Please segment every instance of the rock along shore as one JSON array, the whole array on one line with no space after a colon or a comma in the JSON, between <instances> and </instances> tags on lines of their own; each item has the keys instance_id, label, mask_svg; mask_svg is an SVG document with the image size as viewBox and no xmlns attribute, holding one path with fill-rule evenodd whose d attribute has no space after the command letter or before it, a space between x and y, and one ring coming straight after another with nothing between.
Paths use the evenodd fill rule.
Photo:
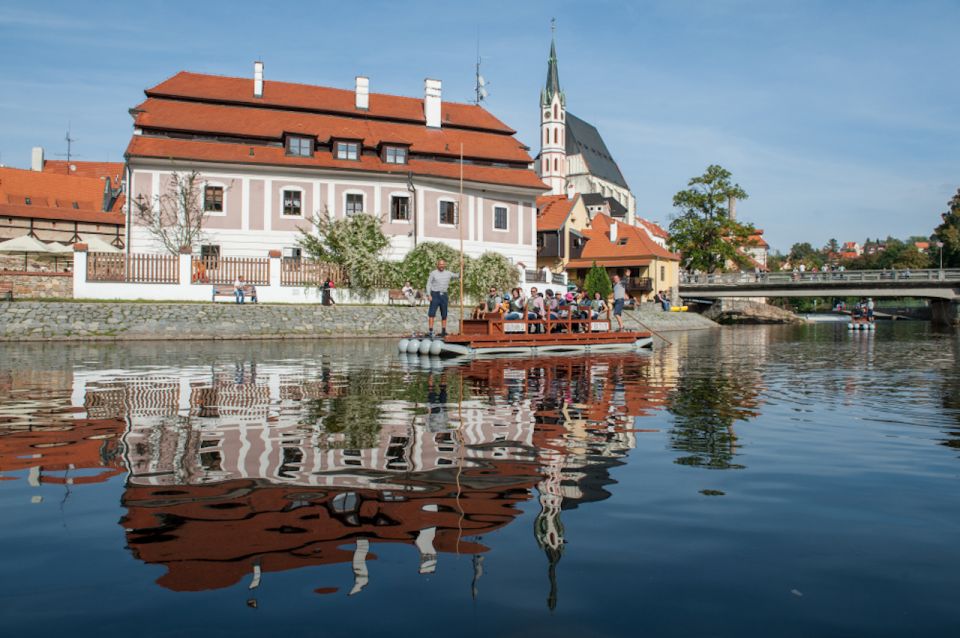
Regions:
<instances>
[{"instance_id":1,"label":"rock along shore","mask_svg":"<svg viewBox=\"0 0 960 638\"><path fill-rule=\"evenodd\" d=\"M397 337L426 329L426 307L345 305L326 307L321 305L204 303L84 302L0 301L0 341L77 341L277 339L366 337ZM694 313L665 313L651 308L624 312L625 326L642 330L639 322L653 330L685 330L717 326L714 322ZM450 308L450 326L455 327L459 318L459 309Z\"/></svg>"}]
</instances>

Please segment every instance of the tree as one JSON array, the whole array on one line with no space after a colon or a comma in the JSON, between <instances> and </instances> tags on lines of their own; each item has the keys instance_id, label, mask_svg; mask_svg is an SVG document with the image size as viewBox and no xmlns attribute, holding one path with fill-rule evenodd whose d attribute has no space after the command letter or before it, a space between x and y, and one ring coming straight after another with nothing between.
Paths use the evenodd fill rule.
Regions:
<instances>
[{"instance_id":1,"label":"tree","mask_svg":"<svg viewBox=\"0 0 960 638\"><path fill-rule=\"evenodd\" d=\"M943 243L942 253L943 259L943 266L948 268L960 267L960 188L948 204L949 210L941 215L942 223L934 230L934 240ZM939 266L940 260L940 250L938 247L935 252L931 248L931 255Z\"/></svg>"},{"instance_id":2,"label":"tree","mask_svg":"<svg viewBox=\"0 0 960 638\"><path fill-rule=\"evenodd\" d=\"M828 256L839 253L840 248L839 243L835 238L831 238L825 246L823 250Z\"/></svg>"},{"instance_id":3,"label":"tree","mask_svg":"<svg viewBox=\"0 0 960 638\"><path fill-rule=\"evenodd\" d=\"M797 267L802 263L806 268L819 267L823 265L824 261L824 257L822 253L813 248L809 242L795 243L791 248L789 255L789 261L793 267Z\"/></svg>"},{"instance_id":4,"label":"tree","mask_svg":"<svg viewBox=\"0 0 960 638\"><path fill-rule=\"evenodd\" d=\"M311 258L340 265L347 271L351 290L356 291L361 295L368 295L379 281L380 269L379 257L390 242L381 229L382 222L379 218L368 214L356 214L334 220L325 209L323 214L316 216L313 223L317 234L311 234L302 230L297 242Z\"/></svg>"},{"instance_id":5,"label":"tree","mask_svg":"<svg viewBox=\"0 0 960 638\"><path fill-rule=\"evenodd\" d=\"M727 206L731 198L743 200L749 196L739 185L731 183L731 173L718 165L710 165L703 175L691 179L688 183L689 188L679 192L673 197L673 204L681 213L670 222L670 245L673 250L682 253L684 267L707 272L715 272L724 268L728 261L744 267L749 264L749 260L742 250L750 245L749 237L757 232L752 225L740 223L730 218Z\"/></svg>"},{"instance_id":6,"label":"tree","mask_svg":"<svg viewBox=\"0 0 960 638\"><path fill-rule=\"evenodd\" d=\"M601 296L605 299L612 294L612 283L605 269L599 266L594 262L591 268L586 275L584 283L584 288L592 300L596 292L600 292Z\"/></svg>"},{"instance_id":7,"label":"tree","mask_svg":"<svg viewBox=\"0 0 960 638\"><path fill-rule=\"evenodd\" d=\"M482 299L490 287L495 287L498 291L508 290L516 286L519 279L517 267L501 254L494 252L486 252L478 258L469 260L464 281L465 294L476 299Z\"/></svg>"},{"instance_id":8,"label":"tree","mask_svg":"<svg viewBox=\"0 0 960 638\"><path fill-rule=\"evenodd\" d=\"M170 254L178 254L183 247L190 247L205 241L204 225L208 215L203 202L203 177L196 171L184 173L174 171L167 189L163 192L155 194L150 200L139 197L133 201L135 218Z\"/></svg>"}]
</instances>

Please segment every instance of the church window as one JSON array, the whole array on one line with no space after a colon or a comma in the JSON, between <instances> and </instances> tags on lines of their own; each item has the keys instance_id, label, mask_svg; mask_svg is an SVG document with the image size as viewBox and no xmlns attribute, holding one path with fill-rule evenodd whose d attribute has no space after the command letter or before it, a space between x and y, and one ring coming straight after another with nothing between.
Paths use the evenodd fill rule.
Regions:
<instances>
[{"instance_id":1,"label":"church window","mask_svg":"<svg viewBox=\"0 0 960 638\"><path fill-rule=\"evenodd\" d=\"M555 158L553 163L554 165L554 171L557 171L558 169L558 162Z\"/></svg>"},{"instance_id":2,"label":"church window","mask_svg":"<svg viewBox=\"0 0 960 638\"><path fill-rule=\"evenodd\" d=\"M554 143L557 143L558 141L558 132L556 128L554 130Z\"/></svg>"},{"instance_id":3,"label":"church window","mask_svg":"<svg viewBox=\"0 0 960 638\"><path fill-rule=\"evenodd\" d=\"M545 129L544 132L544 145L549 144L549 129Z\"/></svg>"},{"instance_id":4,"label":"church window","mask_svg":"<svg viewBox=\"0 0 960 638\"><path fill-rule=\"evenodd\" d=\"M556 102L553 107L553 115L554 119L557 119L558 117L558 108Z\"/></svg>"}]
</instances>

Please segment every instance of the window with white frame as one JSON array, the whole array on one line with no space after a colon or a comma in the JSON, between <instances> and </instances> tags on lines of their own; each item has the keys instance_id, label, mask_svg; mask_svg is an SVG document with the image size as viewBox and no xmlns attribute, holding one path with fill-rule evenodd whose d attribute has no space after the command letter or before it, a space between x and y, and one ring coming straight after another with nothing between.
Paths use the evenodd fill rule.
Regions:
<instances>
[{"instance_id":1,"label":"window with white frame","mask_svg":"<svg viewBox=\"0 0 960 638\"><path fill-rule=\"evenodd\" d=\"M296 136L287 136L286 154L292 156L311 157L313 153L313 139L308 137Z\"/></svg>"},{"instance_id":2,"label":"window with white frame","mask_svg":"<svg viewBox=\"0 0 960 638\"><path fill-rule=\"evenodd\" d=\"M360 153L360 144L357 142L335 142L335 155L336 159L349 160L358 160Z\"/></svg>"},{"instance_id":3,"label":"window with white frame","mask_svg":"<svg viewBox=\"0 0 960 638\"><path fill-rule=\"evenodd\" d=\"M439 201L439 224L451 226L456 225L456 203L448 200Z\"/></svg>"},{"instance_id":4,"label":"window with white frame","mask_svg":"<svg viewBox=\"0 0 960 638\"><path fill-rule=\"evenodd\" d=\"M408 196L400 195L391 196L390 209L390 220L404 222L410 221L410 199Z\"/></svg>"},{"instance_id":5,"label":"window with white frame","mask_svg":"<svg viewBox=\"0 0 960 638\"><path fill-rule=\"evenodd\" d=\"M496 206L494 209L494 216L493 225L495 230L508 230L508 208L501 206Z\"/></svg>"},{"instance_id":6,"label":"window with white frame","mask_svg":"<svg viewBox=\"0 0 960 638\"><path fill-rule=\"evenodd\" d=\"M282 214L285 216L302 216L303 206L302 198L304 193L298 189L284 189L282 192Z\"/></svg>"},{"instance_id":7,"label":"window with white frame","mask_svg":"<svg viewBox=\"0 0 960 638\"><path fill-rule=\"evenodd\" d=\"M224 186L209 184L204 185L203 208L204 212L211 213L222 213L224 210Z\"/></svg>"},{"instance_id":8,"label":"window with white frame","mask_svg":"<svg viewBox=\"0 0 960 638\"><path fill-rule=\"evenodd\" d=\"M361 193L347 193L345 196L345 210L347 215L360 214L364 212L364 195Z\"/></svg>"},{"instance_id":9,"label":"window with white frame","mask_svg":"<svg viewBox=\"0 0 960 638\"><path fill-rule=\"evenodd\" d=\"M384 153L384 158L386 163L397 164L407 164L407 148L395 146L386 146Z\"/></svg>"}]
</instances>

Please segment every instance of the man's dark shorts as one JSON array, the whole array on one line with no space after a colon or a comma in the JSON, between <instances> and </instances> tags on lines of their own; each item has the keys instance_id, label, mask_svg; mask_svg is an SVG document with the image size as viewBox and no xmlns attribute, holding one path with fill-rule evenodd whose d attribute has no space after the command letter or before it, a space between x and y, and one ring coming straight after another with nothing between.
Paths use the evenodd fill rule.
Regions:
<instances>
[{"instance_id":1,"label":"man's dark shorts","mask_svg":"<svg viewBox=\"0 0 960 638\"><path fill-rule=\"evenodd\" d=\"M439 308L442 320L446 320L448 313L448 294L431 290L431 299L427 317L434 318Z\"/></svg>"},{"instance_id":2,"label":"man's dark shorts","mask_svg":"<svg viewBox=\"0 0 960 638\"><path fill-rule=\"evenodd\" d=\"M625 300L623 299L614 299L613 312L614 316L621 316L624 308Z\"/></svg>"}]
</instances>

